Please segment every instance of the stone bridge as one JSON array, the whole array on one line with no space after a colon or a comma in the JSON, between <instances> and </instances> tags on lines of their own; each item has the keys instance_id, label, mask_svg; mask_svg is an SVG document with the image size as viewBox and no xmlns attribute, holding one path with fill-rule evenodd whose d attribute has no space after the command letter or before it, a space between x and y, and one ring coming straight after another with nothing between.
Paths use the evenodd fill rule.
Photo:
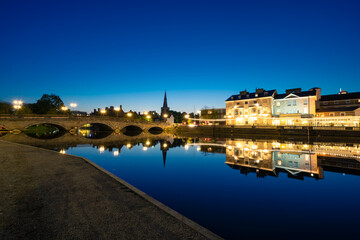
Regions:
<instances>
[{"instance_id":1,"label":"stone bridge","mask_svg":"<svg viewBox=\"0 0 360 240\"><path fill-rule=\"evenodd\" d=\"M105 125L110 128L117 133L123 129L130 126L135 126L141 128L142 131L146 132L150 129L154 128L158 128L165 129L171 125L166 123L160 122L147 122L143 120L133 120L120 118L110 117L91 117L53 116L2 116L0 119L0 126L4 129L11 131L16 131L20 132L31 126L41 124L48 124L53 125L61 129L71 132L75 132L81 127L87 124L101 124Z\"/></svg>"}]
</instances>

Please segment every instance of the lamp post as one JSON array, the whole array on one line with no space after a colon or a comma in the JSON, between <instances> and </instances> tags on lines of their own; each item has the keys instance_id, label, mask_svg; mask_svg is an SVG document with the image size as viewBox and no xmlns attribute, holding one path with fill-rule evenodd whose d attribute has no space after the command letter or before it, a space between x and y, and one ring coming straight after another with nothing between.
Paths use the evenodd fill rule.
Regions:
<instances>
[{"instance_id":1,"label":"lamp post","mask_svg":"<svg viewBox=\"0 0 360 240\"><path fill-rule=\"evenodd\" d=\"M118 113L120 110L120 108L119 107L115 107L114 109L116 112L116 117L118 117Z\"/></svg>"},{"instance_id":2,"label":"lamp post","mask_svg":"<svg viewBox=\"0 0 360 240\"><path fill-rule=\"evenodd\" d=\"M18 110L22 108L22 106L23 102L20 100L14 100L13 102L13 106L15 110Z\"/></svg>"},{"instance_id":3,"label":"lamp post","mask_svg":"<svg viewBox=\"0 0 360 240\"><path fill-rule=\"evenodd\" d=\"M73 112L77 106L77 103L70 103L70 107L73 108Z\"/></svg>"}]
</instances>

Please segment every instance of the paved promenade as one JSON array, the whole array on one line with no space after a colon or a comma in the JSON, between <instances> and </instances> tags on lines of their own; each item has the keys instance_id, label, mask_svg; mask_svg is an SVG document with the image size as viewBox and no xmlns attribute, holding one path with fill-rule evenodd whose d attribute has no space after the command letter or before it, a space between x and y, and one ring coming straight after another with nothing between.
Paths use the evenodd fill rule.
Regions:
<instances>
[{"instance_id":1,"label":"paved promenade","mask_svg":"<svg viewBox=\"0 0 360 240\"><path fill-rule=\"evenodd\" d=\"M218 238L214 234L170 209L138 190L119 179L112 177L83 158L68 155L64 155L48 150L6 142L0 140L0 239L199 239Z\"/></svg>"}]
</instances>

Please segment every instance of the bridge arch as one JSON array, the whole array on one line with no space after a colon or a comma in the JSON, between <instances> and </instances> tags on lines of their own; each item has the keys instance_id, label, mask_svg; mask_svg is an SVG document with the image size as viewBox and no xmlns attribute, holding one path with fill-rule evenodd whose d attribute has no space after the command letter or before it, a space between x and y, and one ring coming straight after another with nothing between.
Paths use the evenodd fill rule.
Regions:
<instances>
[{"instance_id":1,"label":"bridge arch","mask_svg":"<svg viewBox=\"0 0 360 240\"><path fill-rule=\"evenodd\" d=\"M122 133L127 136L136 136L140 135L143 131L144 130L140 127L136 125L128 125L124 127L121 130Z\"/></svg>"},{"instance_id":2,"label":"bridge arch","mask_svg":"<svg viewBox=\"0 0 360 240\"><path fill-rule=\"evenodd\" d=\"M43 123L38 123L28 126L24 129L24 133L28 136L33 138L46 139L50 139L57 138L62 136L66 133L66 129L62 126L54 123L41 122ZM50 128L53 127L55 128Z\"/></svg>"},{"instance_id":3,"label":"bridge arch","mask_svg":"<svg viewBox=\"0 0 360 240\"><path fill-rule=\"evenodd\" d=\"M163 131L163 128L156 126L149 128L148 131L150 134L157 135L163 133L164 129Z\"/></svg>"},{"instance_id":4,"label":"bridge arch","mask_svg":"<svg viewBox=\"0 0 360 240\"><path fill-rule=\"evenodd\" d=\"M103 123L95 122L97 123L88 123L81 126L80 126L78 131L79 135L86 138L95 139L101 139L105 138L109 136L113 133L113 129L108 125Z\"/></svg>"}]
</instances>

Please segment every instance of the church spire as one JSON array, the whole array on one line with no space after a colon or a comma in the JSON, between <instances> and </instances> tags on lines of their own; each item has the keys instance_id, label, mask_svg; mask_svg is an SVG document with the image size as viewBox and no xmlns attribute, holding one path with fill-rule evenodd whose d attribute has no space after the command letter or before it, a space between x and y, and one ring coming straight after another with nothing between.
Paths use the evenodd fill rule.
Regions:
<instances>
[{"instance_id":1,"label":"church spire","mask_svg":"<svg viewBox=\"0 0 360 240\"><path fill-rule=\"evenodd\" d=\"M163 108L167 108L168 106L167 105L167 101L166 90L165 92L163 106Z\"/></svg>"},{"instance_id":2,"label":"church spire","mask_svg":"<svg viewBox=\"0 0 360 240\"><path fill-rule=\"evenodd\" d=\"M169 114L170 108L169 108L167 103L167 99L166 90L165 92L163 106L162 108L161 106L161 115L163 118L164 114Z\"/></svg>"}]
</instances>

